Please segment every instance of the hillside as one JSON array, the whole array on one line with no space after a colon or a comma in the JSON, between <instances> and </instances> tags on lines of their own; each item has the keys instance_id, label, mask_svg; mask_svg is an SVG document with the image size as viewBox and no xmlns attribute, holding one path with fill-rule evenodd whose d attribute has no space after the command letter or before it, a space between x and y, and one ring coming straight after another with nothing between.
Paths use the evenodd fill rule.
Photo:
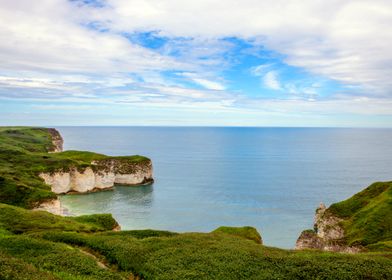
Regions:
<instances>
[{"instance_id":1,"label":"hillside","mask_svg":"<svg viewBox=\"0 0 392 280\"><path fill-rule=\"evenodd\" d=\"M296 249L316 249L329 251L346 252L371 251L377 250L392 251L392 182L376 182L347 200L333 204L328 209L322 203L316 211L315 218L314 229L303 231L297 241Z\"/></svg>"},{"instance_id":2,"label":"hillside","mask_svg":"<svg viewBox=\"0 0 392 280\"><path fill-rule=\"evenodd\" d=\"M364 246L370 249L383 248L392 250L392 182L376 182L347 200L337 203L331 205L327 211L332 214L344 220L342 223L345 233L345 240L349 246L357 245Z\"/></svg>"},{"instance_id":3,"label":"hillside","mask_svg":"<svg viewBox=\"0 0 392 280\"><path fill-rule=\"evenodd\" d=\"M3 204L0 207L0 279L387 279L392 273L392 254L378 253L351 255L306 251L300 252L277 249L260 245L258 240L254 240L255 231L248 228L226 228L210 233L185 233L181 234L163 231L146 230L114 232L110 230L117 224L109 215L99 215L75 217L62 217L39 211L33 211Z\"/></svg>"}]
</instances>

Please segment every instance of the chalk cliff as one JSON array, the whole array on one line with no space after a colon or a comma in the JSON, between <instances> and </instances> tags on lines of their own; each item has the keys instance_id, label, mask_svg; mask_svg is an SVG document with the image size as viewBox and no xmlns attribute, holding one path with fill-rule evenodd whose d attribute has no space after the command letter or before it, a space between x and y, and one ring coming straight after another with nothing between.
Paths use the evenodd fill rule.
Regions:
<instances>
[{"instance_id":1,"label":"chalk cliff","mask_svg":"<svg viewBox=\"0 0 392 280\"><path fill-rule=\"evenodd\" d=\"M345 245L344 239L345 237L345 233L341 223L344 220L328 212L326 207L322 202L317 209L315 214L314 223L314 230L307 230L303 231L297 240L296 245L296 249L316 249L321 250L338 252L355 253L360 251L360 247L352 247Z\"/></svg>"},{"instance_id":2,"label":"chalk cliff","mask_svg":"<svg viewBox=\"0 0 392 280\"><path fill-rule=\"evenodd\" d=\"M54 199L46 201L42 203L41 203L31 210L38 211L46 211L53 214L63 216L68 216L69 214L67 210L62 206L61 201L57 198L58 199Z\"/></svg>"},{"instance_id":3,"label":"chalk cliff","mask_svg":"<svg viewBox=\"0 0 392 280\"><path fill-rule=\"evenodd\" d=\"M50 135L52 143L52 147L49 148L49 152L51 153L62 152L63 150L63 144L64 142L62 137L58 130L57 130L53 128L49 128L48 131Z\"/></svg>"},{"instance_id":4,"label":"chalk cliff","mask_svg":"<svg viewBox=\"0 0 392 280\"><path fill-rule=\"evenodd\" d=\"M136 185L152 183L153 182L152 171L152 164L150 160L139 162L134 162L122 157L118 158L111 158L92 161L90 166L84 168L76 167L71 167L67 170L61 170L39 174L46 184L50 185L53 192L57 194L62 194L75 192L80 193L90 192L112 188L115 184L124 185Z\"/></svg>"}]
</instances>

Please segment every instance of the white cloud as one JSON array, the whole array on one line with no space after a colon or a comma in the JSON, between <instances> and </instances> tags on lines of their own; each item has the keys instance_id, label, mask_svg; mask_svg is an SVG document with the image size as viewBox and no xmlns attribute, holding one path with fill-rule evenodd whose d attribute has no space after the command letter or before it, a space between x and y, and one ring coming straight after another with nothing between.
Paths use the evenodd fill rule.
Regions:
<instances>
[{"instance_id":1,"label":"white cloud","mask_svg":"<svg viewBox=\"0 0 392 280\"><path fill-rule=\"evenodd\" d=\"M114 72L131 72L156 71L168 69L204 71L199 66L221 67L225 60L219 54L227 48L215 39L233 36L249 40L257 45L264 45L268 48L283 54L287 63L348 84L360 84L372 94L390 94L392 90L392 52L389 47L392 43L392 11L389 0L339 0L323 1L305 0L295 1L277 0L273 2L254 0L235 1L202 0L194 2L174 0L107 0L105 7L96 7L63 0L41 0L39 6L28 0L3 0L0 7L0 62L3 70L14 71L26 70L43 71L98 72L109 75ZM174 40L166 46L166 53L170 54L172 48L179 50L183 46L180 59L174 59L164 53L153 52L131 43L117 32L152 31L170 38L189 38L185 40ZM92 22L104 29L108 28L110 32L101 32L87 29L81 26Z\"/></svg>"},{"instance_id":2,"label":"white cloud","mask_svg":"<svg viewBox=\"0 0 392 280\"><path fill-rule=\"evenodd\" d=\"M39 5L30 1L21 0L2 1L0 5L0 74L4 79L0 82L24 88L44 88L65 85L64 89L72 83L85 83L97 88L98 84L107 86L120 86L132 81L128 74L136 74L146 79L151 76L151 73L169 70L196 70L198 66L183 62L167 55L156 52L132 43L123 36L112 32L101 32L87 28L81 24L94 10L90 9L78 8L69 1L61 0L42 0Z\"/></svg>"},{"instance_id":3,"label":"white cloud","mask_svg":"<svg viewBox=\"0 0 392 280\"><path fill-rule=\"evenodd\" d=\"M213 81L210 79L205 78L200 76L199 74L195 73L183 72L185 73L180 73L177 75L185 77L196 83L209 90L213 90L222 91L226 89L226 87L221 83L217 81Z\"/></svg>"},{"instance_id":4,"label":"white cloud","mask_svg":"<svg viewBox=\"0 0 392 280\"><path fill-rule=\"evenodd\" d=\"M192 80L201 85L207 89L216 90L225 90L225 87L221 84L217 82L204 79L199 78L195 78Z\"/></svg>"},{"instance_id":5,"label":"white cloud","mask_svg":"<svg viewBox=\"0 0 392 280\"><path fill-rule=\"evenodd\" d=\"M392 94L392 82L390 78L392 70L392 52L390 48L392 44L392 12L390 0L337 0L325 1L303 0L292 1L280 0L273 1L245 0L239 2L235 0L204 0L194 2L166 0L157 1L149 0L107 0L110 7L106 10L107 14L99 16L109 22L108 26L115 30L159 30L161 34L171 37L204 37L208 38L234 36L247 39L285 55L285 61L291 65L304 68L313 73L322 75L347 84L359 84L373 94Z\"/></svg>"},{"instance_id":6,"label":"white cloud","mask_svg":"<svg viewBox=\"0 0 392 280\"><path fill-rule=\"evenodd\" d=\"M264 86L266 86L268 88L275 90L280 90L281 88L280 81L279 83L278 77L278 73L275 71L269 71L264 75L263 80Z\"/></svg>"}]
</instances>

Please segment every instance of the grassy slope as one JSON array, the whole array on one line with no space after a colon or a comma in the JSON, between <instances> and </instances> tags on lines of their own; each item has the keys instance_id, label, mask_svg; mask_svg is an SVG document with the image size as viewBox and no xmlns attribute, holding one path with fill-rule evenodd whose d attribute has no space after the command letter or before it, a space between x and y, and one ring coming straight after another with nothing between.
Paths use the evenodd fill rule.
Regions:
<instances>
[{"instance_id":1,"label":"grassy slope","mask_svg":"<svg viewBox=\"0 0 392 280\"><path fill-rule=\"evenodd\" d=\"M391 243L392 239L392 182L379 182L373 184L364 190L358 193L352 197L344 201L331 205L328 211L339 217L345 219L343 226L345 230L348 245L360 245L367 246L371 249L381 248L386 249L392 249Z\"/></svg>"},{"instance_id":2,"label":"grassy slope","mask_svg":"<svg viewBox=\"0 0 392 280\"><path fill-rule=\"evenodd\" d=\"M0 279L138 279L134 275L147 279L389 279L392 274L392 253L387 252L352 255L316 252L296 252L262 246L257 232L250 227L240 228L222 227L211 233L188 233L180 234L163 231L147 230L114 232L109 230L117 224L110 215L95 215L76 217L60 217L45 212L28 210L5 204L0 204ZM68 152L56 154L46 154L50 140L44 129L18 128L0 128L0 202L28 207L34 201L52 196L51 192L35 174L40 171L63 167L67 168L71 165L81 166L90 164L91 160L105 158L105 156L86 152ZM348 217L360 208L356 207L336 207ZM97 261L106 264L107 268L100 267ZM134 157L134 161L145 160L141 157ZM381 246L388 246L387 240Z\"/></svg>"},{"instance_id":3,"label":"grassy slope","mask_svg":"<svg viewBox=\"0 0 392 280\"><path fill-rule=\"evenodd\" d=\"M105 231L110 230L117 226L117 223L110 214L101 214L73 217L63 217L51 214L44 211L34 211L28 210L18 207L5 204L0 204L0 228L8 232L16 234L27 233L33 233L38 231L55 230L81 232L88 232Z\"/></svg>"},{"instance_id":4,"label":"grassy slope","mask_svg":"<svg viewBox=\"0 0 392 280\"><path fill-rule=\"evenodd\" d=\"M254 234L250 228L227 228L210 233L186 233L180 234L163 231L148 230L113 232L108 230L113 226L113 220L102 223L99 218L81 217L75 218L55 216L46 212L28 210L3 204L0 209L0 279L5 279L4 274L12 275L8 279L24 279L26 271L39 275L32 279L131 279L130 275L137 275L145 279L325 279L387 279L392 273L392 254L378 253L354 255L314 252L297 252L263 246L248 238ZM99 260L107 265L108 269L100 268L93 257L86 255L83 251L95 255Z\"/></svg>"},{"instance_id":5,"label":"grassy slope","mask_svg":"<svg viewBox=\"0 0 392 280\"><path fill-rule=\"evenodd\" d=\"M56 197L38 176L39 172L49 172L60 169L65 170L71 167L84 168L91 165L91 160L114 159L125 159L131 162L141 162L150 160L141 156L111 157L90 152L70 151L59 153L46 153L52 146L50 135L45 128L7 127L0 127L0 202L11 204L27 208L31 208L38 202Z\"/></svg>"}]
</instances>

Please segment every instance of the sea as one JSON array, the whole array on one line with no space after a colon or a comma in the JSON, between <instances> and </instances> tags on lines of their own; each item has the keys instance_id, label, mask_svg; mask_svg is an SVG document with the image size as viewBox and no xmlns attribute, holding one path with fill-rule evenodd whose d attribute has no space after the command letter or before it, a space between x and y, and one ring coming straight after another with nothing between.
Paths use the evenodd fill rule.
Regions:
<instances>
[{"instance_id":1,"label":"sea","mask_svg":"<svg viewBox=\"0 0 392 280\"><path fill-rule=\"evenodd\" d=\"M152 159L155 183L149 186L116 186L114 190L87 194L62 196L61 201L71 214L78 215L100 213L111 213L124 230L143 229L155 229L179 232L209 232L220 226L253 226L260 232L265 245L283 248L294 248L296 240L302 230L312 228L315 210L321 202L327 205L349 198L375 181L392 181L392 129L326 128L267 128L233 127L57 127L65 141L64 146L65 150L86 150L109 155L143 155Z\"/></svg>"}]
</instances>

